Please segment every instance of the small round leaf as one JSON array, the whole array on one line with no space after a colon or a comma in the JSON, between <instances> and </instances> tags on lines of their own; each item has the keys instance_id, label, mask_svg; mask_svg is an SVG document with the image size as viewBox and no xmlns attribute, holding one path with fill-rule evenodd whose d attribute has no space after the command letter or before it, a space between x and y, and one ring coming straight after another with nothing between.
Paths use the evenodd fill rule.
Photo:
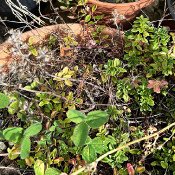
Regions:
<instances>
[{"instance_id":1,"label":"small round leaf","mask_svg":"<svg viewBox=\"0 0 175 175\"><path fill-rule=\"evenodd\" d=\"M87 115L86 123L92 128L98 128L104 124L108 121L108 116L107 112L103 111L91 111L93 112L89 112Z\"/></svg>"},{"instance_id":2,"label":"small round leaf","mask_svg":"<svg viewBox=\"0 0 175 175\"><path fill-rule=\"evenodd\" d=\"M70 109L67 114L67 116L72 122L79 123L85 121L86 117L84 114L79 111L72 109Z\"/></svg>"}]
</instances>

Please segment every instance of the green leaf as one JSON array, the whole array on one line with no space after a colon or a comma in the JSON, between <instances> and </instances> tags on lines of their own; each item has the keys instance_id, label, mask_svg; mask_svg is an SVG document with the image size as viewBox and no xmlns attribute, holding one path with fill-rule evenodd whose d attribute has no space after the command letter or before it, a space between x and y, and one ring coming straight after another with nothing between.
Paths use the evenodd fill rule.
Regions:
<instances>
[{"instance_id":1,"label":"green leaf","mask_svg":"<svg viewBox=\"0 0 175 175\"><path fill-rule=\"evenodd\" d=\"M72 109L70 109L67 114L67 116L72 122L79 123L85 121L86 117L84 114L79 111Z\"/></svg>"},{"instance_id":2,"label":"green leaf","mask_svg":"<svg viewBox=\"0 0 175 175\"><path fill-rule=\"evenodd\" d=\"M84 160L89 163L95 161L96 159L96 155L95 150L92 145L86 145L88 146L84 147L82 155L83 160Z\"/></svg>"},{"instance_id":3,"label":"green leaf","mask_svg":"<svg viewBox=\"0 0 175 175\"><path fill-rule=\"evenodd\" d=\"M56 126L51 126L49 130L50 131L55 131Z\"/></svg>"},{"instance_id":4,"label":"green leaf","mask_svg":"<svg viewBox=\"0 0 175 175\"><path fill-rule=\"evenodd\" d=\"M51 111L53 108L52 103L50 101L47 105L47 106Z\"/></svg>"},{"instance_id":5,"label":"green leaf","mask_svg":"<svg viewBox=\"0 0 175 175\"><path fill-rule=\"evenodd\" d=\"M9 97L2 93L0 93L0 108L4 108L9 105Z\"/></svg>"},{"instance_id":6,"label":"green leaf","mask_svg":"<svg viewBox=\"0 0 175 175\"><path fill-rule=\"evenodd\" d=\"M140 151L137 149L132 149L128 151L132 154L136 154Z\"/></svg>"},{"instance_id":7,"label":"green leaf","mask_svg":"<svg viewBox=\"0 0 175 175\"><path fill-rule=\"evenodd\" d=\"M31 146L31 142L29 137L28 136L24 136L21 146L21 159L27 159L25 158L29 157Z\"/></svg>"},{"instance_id":8,"label":"green leaf","mask_svg":"<svg viewBox=\"0 0 175 175\"><path fill-rule=\"evenodd\" d=\"M25 86L24 89L32 90L32 87L30 86Z\"/></svg>"},{"instance_id":9,"label":"green leaf","mask_svg":"<svg viewBox=\"0 0 175 175\"><path fill-rule=\"evenodd\" d=\"M175 161L175 153L173 156L173 161Z\"/></svg>"},{"instance_id":10,"label":"green leaf","mask_svg":"<svg viewBox=\"0 0 175 175\"><path fill-rule=\"evenodd\" d=\"M165 169L168 168L168 163L163 161L160 162L162 167L163 168Z\"/></svg>"},{"instance_id":11,"label":"green leaf","mask_svg":"<svg viewBox=\"0 0 175 175\"><path fill-rule=\"evenodd\" d=\"M112 147L115 145L116 145L116 140L115 142L114 138L105 138L104 143L104 148L105 152L109 151L111 148Z\"/></svg>"},{"instance_id":12,"label":"green leaf","mask_svg":"<svg viewBox=\"0 0 175 175\"><path fill-rule=\"evenodd\" d=\"M89 16L88 14L85 18L85 21L86 23L90 21L91 17L90 13Z\"/></svg>"},{"instance_id":13,"label":"green leaf","mask_svg":"<svg viewBox=\"0 0 175 175\"><path fill-rule=\"evenodd\" d=\"M159 43L158 42L154 42L153 45L153 50L157 50L159 47Z\"/></svg>"},{"instance_id":14,"label":"green leaf","mask_svg":"<svg viewBox=\"0 0 175 175\"><path fill-rule=\"evenodd\" d=\"M152 99L148 99L148 103L150 106L154 106L154 101Z\"/></svg>"},{"instance_id":15,"label":"green leaf","mask_svg":"<svg viewBox=\"0 0 175 175\"><path fill-rule=\"evenodd\" d=\"M85 145L86 145L90 144L92 140L88 135L85 143Z\"/></svg>"},{"instance_id":16,"label":"green leaf","mask_svg":"<svg viewBox=\"0 0 175 175\"><path fill-rule=\"evenodd\" d=\"M82 123L78 125L75 127L72 137L71 138L71 139L77 147L82 146L85 144L88 134L88 125L86 123Z\"/></svg>"},{"instance_id":17,"label":"green leaf","mask_svg":"<svg viewBox=\"0 0 175 175\"><path fill-rule=\"evenodd\" d=\"M127 37L130 41L131 40L135 39L135 36L134 35L130 35Z\"/></svg>"},{"instance_id":18,"label":"green leaf","mask_svg":"<svg viewBox=\"0 0 175 175\"><path fill-rule=\"evenodd\" d=\"M96 153L103 154L104 152L103 140L99 137L95 137L90 144L91 145L92 145L95 150Z\"/></svg>"},{"instance_id":19,"label":"green leaf","mask_svg":"<svg viewBox=\"0 0 175 175\"><path fill-rule=\"evenodd\" d=\"M123 98L125 102L128 102L130 98L129 97L127 93L124 93Z\"/></svg>"},{"instance_id":20,"label":"green leaf","mask_svg":"<svg viewBox=\"0 0 175 175\"><path fill-rule=\"evenodd\" d=\"M160 164L156 161L154 161L150 164L153 166L159 165Z\"/></svg>"},{"instance_id":21,"label":"green leaf","mask_svg":"<svg viewBox=\"0 0 175 175\"><path fill-rule=\"evenodd\" d=\"M28 136L32 136L37 134L41 131L42 127L41 123L37 122L39 123L36 123L32 125L25 130L24 135Z\"/></svg>"},{"instance_id":22,"label":"green leaf","mask_svg":"<svg viewBox=\"0 0 175 175\"><path fill-rule=\"evenodd\" d=\"M11 103L9 107L8 112L11 114L15 114L16 112L19 108L19 101L15 101Z\"/></svg>"},{"instance_id":23,"label":"green leaf","mask_svg":"<svg viewBox=\"0 0 175 175\"><path fill-rule=\"evenodd\" d=\"M56 128L58 134L63 133L63 130L61 128L57 127Z\"/></svg>"},{"instance_id":24,"label":"green leaf","mask_svg":"<svg viewBox=\"0 0 175 175\"><path fill-rule=\"evenodd\" d=\"M107 82L108 78L108 76L102 73L100 74L101 76L101 80L102 78L103 83Z\"/></svg>"},{"instance_id":25,"label":"green leaf","mask_svg":"<svg viewBox=\"0 0 175 175\"><path fill-rule=\"evenodd\" d=\"M47 168L45 172L45 175L60 175L61 171L55 168Z\"/></svg>"},{"instance_id":26,"label":"green leaf","mask_svg":"<svg viewBox=\"0 0 175 175\"><path fill-rule=\"evenodd\" d=\"M32 90L33 89L38 86L38 82L34 81L31 85Z\"/></svg>"},{"instance_id":27,"label":"green leaf","mask_svg":"<svg viewBox=\"0 0 175 175\"><path fill-rule=\"evenodd\" d=\"M93 5L92 9L92 13L97 9L97 5L95 5L97 4Z\"/></svg>"},{"instance_id":28,"label":"green leaf","mask_svg":"<svg viewBox=\"0 0 175 175\"><path fill-rule=\"evenodd\" d=\"M104 17L104 14L98 16L94 16L94 19L100 20L101 19Z\"/></svg>"},{"instance_id":29,"label":"green leaf","mask_svg":"<svg viewBox=\"0 0 175 175\"><path fill-rule=\"evenodd\" d=\"M45 101L41 101L39 104L40 107L44 106L46 103Z\"/></svg>"},{"instance_id":30,"label":"green leaf","mask_svg":"<svg viewBox=\"0 0 175 175\"><path fill-rule=\"evenodd\" d=\"M34 165L34 167L35 175L44 175L44 162L43 161L38 159L38 161L37 159Z\"/></svg>"},{"instance_id":31,"label":"green leaf","mask_svg":"<svg viewBox=\"0 0 175 175\"><path fill-rule=\"evenodd\" d=\"M91 111L93 112L89 112L87 115L86 123L92 128L97 128L101 126L107 122L108 120L108 116L107 112L103 111Z\"/></svg>"},{"instance_id":32,"label":"green leaf","mask_svg":"<svg viewBox=\"0 0 175 175\"><path fill-rule=\"evenodd\" d=\"M60 124L61 123L57 120L55 120L54 123L55 126L59 126Z\"/></svg>"},{"instance_id":33,"label":"green leaf","mask_svg":"<svg viewBox=\"0 0 175 175\"><path fill-rule=\"evenodd\" d=\"M121 73L126 72L127 72L127 70L122 68L118 68L117 71Z\"/></svg>"},{"instance_id":34,"label":"green leaf","mask_svg":"<svg viewBox=\"0 0 175 175\"><path fill-rule=\"evenodd\" d=\"M72 85L73 87L73 83L71 81L67 80L65 80L65 83L66 85L71 87Z\"/></svg>"},{"instance_id":35,"label":"green leaf","mask_svg":"<svg viewBox=\"0 0 175 175\"><path fill-rule=\"evenodd\" d=\"M22 138L23 134L23 128L18 127L14 127L12 128L8 128L3 131L3 134L6 140L16 143Z\"/></svg>"},{"instance_id":36,"label":"green leaf","mask_svg":"<svg viewBox=\"0 0 175 175\"><path fill-rule=\"evenodd\" d=\"M163 69L167 69L167 60L165 59L162 63L162 67Z\"/></svg>"},{"instance_id":37,"label":"green leaf","mask_svg":"<svg viewBox=\"0 0 175 175\"><path fill-rule=\"evenodd\" d=\"M61 103L60 99L61 98L57 97L52 100L54 103Z\"/></svg>"},{"instance_id":38,"label":"green leaf","mask_svg":"<svg viewBox=\"0 0 175 175\"><path fill-rule=\"evenodd\" d=\"M31 51L31 52L34 56L38 56L38 51L37 53L36 49L32 48Z\"/></svg>"},{"instance_id":39,"label":"green leaf","mask_svg":"<svg viewBox=\"0 0 175 175\"><path fill-rule=\"evenodd\" d=\"M9 154L9 156L8 156L10 160L12 160L16 159L19 155L20 154L14 154L21 151L21 145L17 145L13 146L10 150L10 148L7 149L7 151Z\"/></svg>"}]
</instances>

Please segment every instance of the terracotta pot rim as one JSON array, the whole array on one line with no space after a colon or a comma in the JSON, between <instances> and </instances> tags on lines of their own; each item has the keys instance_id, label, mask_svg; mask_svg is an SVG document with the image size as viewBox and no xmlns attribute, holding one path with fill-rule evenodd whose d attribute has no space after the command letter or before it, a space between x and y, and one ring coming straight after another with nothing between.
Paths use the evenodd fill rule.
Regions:
<instances>
[{"instance_id":1,"label":"terracotta pot rim","mask_svg":"<svg viewBox=\"0 0 175 175\"><path fill-rule=\"evenodd\" d=\"M100 20L99 23L102 23L102 21L109 24L115 25L121 23L127 27L129 21L133 20L139 13L143 8L148 6L156 0L140 0L135 2L125 3L114 3L102 2L95 0L87 0L86 4L90 6L92 9L92 6L96 4L97 5L97 9L95 10L94 14L99 15L105 14L101 22ZM117 16L114 15L116 14Z\"/></svg>"},{"instance_id":2,"label":"terracotta pot rim","mask_svg":"<svg viewBox=\"0 0 175 175\"><path fill-rule=\"evenodd\" d=\"M125 6L135 6L142 3L146 3L146 1L149 5L151 3L148 3L152 1L153 2L156 0L140 0L135 2L123 3L117 3L103 2L95 0L89 0L86 2L96 2L97 4L101 4L105 6L106 5L112 4L110 5L116 7L116 6L120 7Z\"/></svg>"},{"instance_id":3,"label":"terracotta pot rim","mask_svg":"<svg viewBox=\"0 0 175 175\"><path fill-rule=\"evenodd\" d=\"M88 32L91 30L87 31L86 31L84 27L80 24L76 23L70 23L66 24L62 24L46 26L29 31L21 34L21 38L24 43L28 42L28 39L31 37L35 38L34 39L33 45L42 44L43 42L47 42L49 38L52 33L59 33L59 35L63 37L70 33L71 30L73 32L72 35L75 39L75 40L79 41L83 43L84 41L85 43L88 38L89 34ZM11 59L12 53L5 52L9 49L13 47L13 43L6 41L0 45L0 68L4 66L6 66L11 63L12 57ZM104 29L102 33L105 35L109 35L109 38L116 38L116 35L117 29L106 27L106 29ZM121 36L124 33L120 32L119 32ZM4 72L3 70L1 71L0 69L0 73ZM66 31L68 30L69 32Z\"/></svg>"}]
</instances>

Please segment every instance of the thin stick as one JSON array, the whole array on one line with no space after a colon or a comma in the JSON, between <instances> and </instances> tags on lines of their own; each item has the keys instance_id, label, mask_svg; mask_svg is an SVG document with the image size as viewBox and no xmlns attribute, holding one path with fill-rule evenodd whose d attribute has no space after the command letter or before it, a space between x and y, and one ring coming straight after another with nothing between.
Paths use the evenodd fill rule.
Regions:
<instances>
[{"instance_id":1,"label":"thin stick","mask_svg":"<svg viewBox=\"0 0 175 175\"><path fill-rule=\"evenodd\" d=\"M94 165L97 165L99 161L100 161L109 155L114 153L120 150L132 145L141 141L149 139L153 137L157 136L162 133L174 126L175 126L175 122L171 124L159 131L151 135L146 136L142 138L135 140L126 144L122 146L112 150L108 152L101 156L93 162L88 165L85 166L81 168L77 171L71 174L72 175L77 175L85 170L88 171L90 171L95 168ZM173 133L174 135L174 132Z\"/></svg>"}]
</instances>

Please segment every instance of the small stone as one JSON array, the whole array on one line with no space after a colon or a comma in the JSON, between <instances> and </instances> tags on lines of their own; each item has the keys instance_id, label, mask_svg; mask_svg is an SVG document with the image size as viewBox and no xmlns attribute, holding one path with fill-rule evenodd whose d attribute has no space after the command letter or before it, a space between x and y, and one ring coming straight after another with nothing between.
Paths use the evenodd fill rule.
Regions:
<instances>
[{"instance_id":1,"label":"small stone","mask_svg":"<svg viewBox=\"0 0 175 175\"><path fill-rule=\"evenodd\" d=\"M5 142L0 142L0 152L1 152L7 148L5 144L3 143Z\"/></svg>"},{"instance_id":2,"label":"small stone","mask_svg":"<svg viewBox=\"0 0 175 175\"><path fill-rule=\"evenodd\" d=\"M10 147L14 146L14 143L9 141L9 145Z\"/></svg>"},{"instance_id":3,"label":"small stone","mask_svg":"<svg viewBox=\"0 0 175 175\"><path fill-rule=\"evenodd\" d=\"M0 128L1 128L4 122L4 120L0 120Z\"/></svg>"}]
</instances>

